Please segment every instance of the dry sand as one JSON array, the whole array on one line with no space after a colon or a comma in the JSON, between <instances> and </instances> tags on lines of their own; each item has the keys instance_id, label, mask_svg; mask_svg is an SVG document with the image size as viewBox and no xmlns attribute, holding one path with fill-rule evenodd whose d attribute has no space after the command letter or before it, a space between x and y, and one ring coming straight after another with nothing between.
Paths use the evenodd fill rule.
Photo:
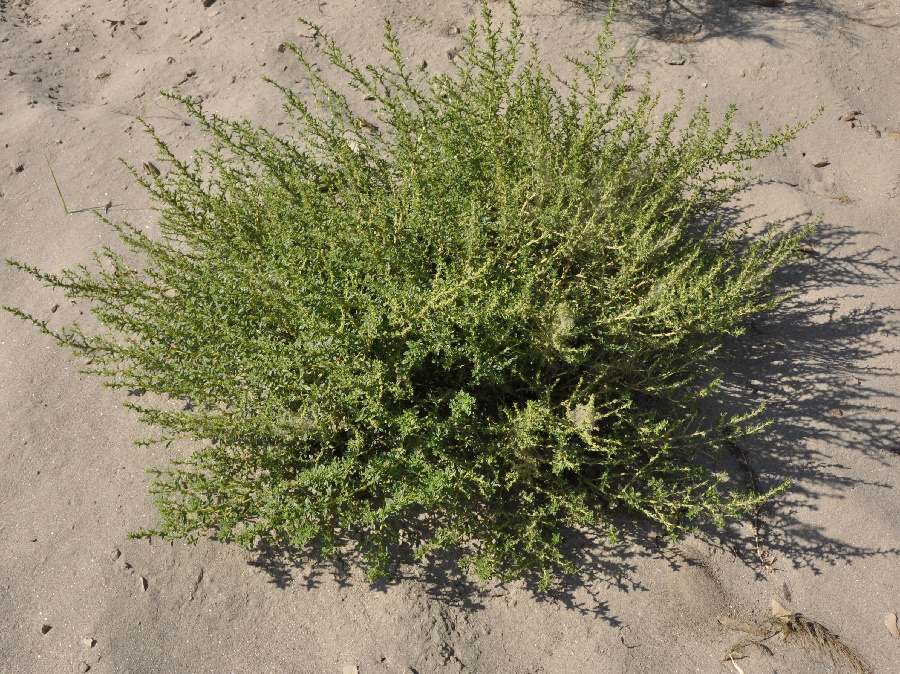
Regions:
<instances>
[{"instance_id":1,"label":"dry sand","mask_svg":"<svg viewBox=\"0 0 900 674\"><path fill-rule=\"evenodd\" d=\"M0 319L0 673L119 672L360 672L610 673L627 672L853 672L849 662L820 654L814 644L772 636L765 649L749 646L723 662L731 644L751 635L718 622L717 615L755 624L770 618L772 598L826 627L880 673L900 672L900 639L890 634L884 617L900 610L900 557L898 395L900 204L900 2L896 0L669 0L628 0L619 5L615 27L618 58L634 47L638 77L648 70L666 102L684 89L689 111L704 95L717 120L734 101L741 120L759 119L766 129L808 118L824 105L824 116L780 155L759 164L766 177L739 201L745 218L757 223L779 220L796 227L821 212L825 216L802 267L779 282L798 291L786 310L754 326L728 366L727 398L737 406L768 400L773 426L741 448L760 488L793 479L789 493L751 521L668 544L645 528L633 528L618 548L596 543L580 548L584 571L552 594L540 596L528 582L482 585L456 571L449 555L403 570L393 581L370 586L353 564L317 564L298 556L257 555L210 541L192 547L126 540L126 533L156 521L144 468L164 463L175 449L134 447L130 441L146 432L121 405L126 396L78 374L74 359L8 313ZM280 44L289 40L315 51L313 40L298 34L300 15L319 23L362 60L379 58L383 16L391 18L411 59L426 60L433 72L450 70L448 55L479 6L456 0L260 0L256 2L183 0L0 0L0 253L53 271L88 261L92 251L112 238L90 209L153 229L156 215L117 157L137 165L154 158L153 147L134 120L141 111L185 155L202 142L177 108L157 98L158 90L175 88L203 98L212 111L274 127L281 120L278 95L262 76L301 88L302 71ZM550 63L564 69L563 55L591 47L606 7L568 2L521 0L524 29ZM62 326L86 311L4 266L0 271L0 299ZM65 216L46 162L50 161L72 214Z\"/></svg>"}]
</instances>

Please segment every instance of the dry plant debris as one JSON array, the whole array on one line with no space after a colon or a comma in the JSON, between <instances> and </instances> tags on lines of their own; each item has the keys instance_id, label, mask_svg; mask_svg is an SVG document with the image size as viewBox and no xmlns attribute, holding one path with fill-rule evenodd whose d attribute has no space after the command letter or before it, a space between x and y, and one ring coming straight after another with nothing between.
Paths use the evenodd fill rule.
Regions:
<instances>
[{"instance_id":1,"label":"dry plant debris","mask_svg":"<svg viewBox=\"0 0 900 674\"><path fill-rule=\"evenodd\" d=\"M777 557L764 543L766 523L764 518L767 513L767 505L764 503L753 506L750 513L754 534L754 542L757 558L763 569L768 572L772 572L776 570L775 564ZM753 494L761 494L758 488L758 482L756 473L750 464L745 451L735 442L731 442L728 447L737 459L740 467L746 475L749 492Z\"/></svg>"},{"instance_id":2,"label":"dry plant debris","mask_svg":"<svg viewBox=\"0 0 900 674\"><path fill-rule=\"evenodd\" d=\"M719 615L716 620L727 628L749 634L750 638L743 639L730 645L728 653L722 658L722 662L733 661L734 656L744 656L745 649L751 646L770 655L774 654L772 650L765 642L780 634L785 643L798 643L806 648L816 650L830 657L834 662L843 661L857 674L869 674L874 671L856 651L846 645L832 632L820 623L810 619L799 612L792 611L773 598L771 602L772 617L761 623L750 623Z\"/></svg>"}]
</instances>

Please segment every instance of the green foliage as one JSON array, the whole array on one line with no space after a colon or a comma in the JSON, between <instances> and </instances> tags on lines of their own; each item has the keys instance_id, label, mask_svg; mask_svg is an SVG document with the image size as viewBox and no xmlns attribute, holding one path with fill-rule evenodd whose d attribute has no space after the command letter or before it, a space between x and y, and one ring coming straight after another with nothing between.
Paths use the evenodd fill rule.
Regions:
<instances>
[{"instance_id":1,"label":"green foliage","mask_svg":"<svg viewBox=\"0 0 900 674\"><path fill-rule=\"evenodd\" d=\"M568 565L559 548L568 528L591 526L608 532L614 512L652 520L674 535L699 521L737 516L766 496L733 491L713 463L725 441L759 429L749 418L721 418L703 412L699 402L717 391L712 361L724 337L741 334L749 318L778 304L768 289L772 274L794 255L803 234L735 232L716 218L719 208L747 183L747 162L783 147L806 123L764 136L754 124L745 134L732 130L733 107L716 129L702 106L679 131L677 108L654 120L657 99L646 85L629 104L629 85L609 73L610 24L591 53L570 61L576 74L566 82L540 64L536 50L523 60L519 22L497 29L486 6L481 21L472 25L452 78L409 69L388 24L385 36L389 65L362 67L327 38L323 50L371 106L368 121L296 51L307 71L316 103L282 88L293 131L288 137L205 113L200 104L170 93L209 135L210 147L186 164L150 128L169 175L137 178L161 206L162 237L151 238L127 223L111 223L131 251L126 256L104 247L93 270L83 267L56 275L10 262L71 297L90 299L101 328L55 330L14 308L81 356L114 387L138 388L188 402L182 411L168 406L135 406L142 420L164 430L164 438L201 440L191 457L158 474L153 489L162 517L159 528L143 534L191 540L211 532L249 547L263 541L330 551L344 540L355 540L373 575L386 572L404 532L415 531L417 552L461 545L479 575L508 578L535 571L547 581Z\"/></svg>"}]
</instances>

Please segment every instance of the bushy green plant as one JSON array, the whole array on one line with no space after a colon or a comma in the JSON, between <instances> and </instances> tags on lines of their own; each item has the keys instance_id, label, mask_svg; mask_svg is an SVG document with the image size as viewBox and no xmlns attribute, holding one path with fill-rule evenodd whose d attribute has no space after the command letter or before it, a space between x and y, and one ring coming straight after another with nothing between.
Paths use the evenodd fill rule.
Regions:
<instances>
[{"instance_id":1,"label":"bushy green plant","mask_svg":"<svg viewBox=\"0 0 900 674\"><path fill-rule=\"evenodd\" d=\"M498 29L485 5L482 20L471 26L451 77L408 68L389 25L385 37L389 65L361 67L328 38L322 49L371 108L368 121L296 51L312 86L315 105L282 88L293 133L287 136L210 115L188 98L172 95L212 139L190 164L177 158L151 128L169 175L137 178L161 206L162 237L151 238L127 223L111 223L131 252L124 255L104 247L95 265L52 275L18 262L10 262L70 296L91 300L100 329L54 328L12 308L85 358L110 386L136 388L187 401L183 411L164 406L135 406L142 420L164 430L164 437L201 440L191 457L158 474L153 487L162 523L147 535L190 540L210 533L249 547L262 541L332 550L340 541L355 540L373 575L388 570L404 530L418 532L417 551L460 545L483 578L541 572L545 582L568 564L560 549L564 531L588 525L610 532L614 512L652 520L674 535L701 520L737 516L763 497L730 489L711 461L727 439L759 428L747 418L721 418L703 412L700 403L718 384L711 363L725 336L740 335L749 318L779 304L768 289L773 272L792 258L804 233L750 235L719 222L716 211L747 183L747 162L783 147L805 124L764 135L753 125L744 134L732 130L733 107L716 129L703 106L678 130L678 107L653 121L657 100L646 85L629 104L627 80L609 74L610 22L593 52L570 61L576 74L565 82L541 64L535 50L524 60L518 20Z\"/></svg>"}]
</instances>

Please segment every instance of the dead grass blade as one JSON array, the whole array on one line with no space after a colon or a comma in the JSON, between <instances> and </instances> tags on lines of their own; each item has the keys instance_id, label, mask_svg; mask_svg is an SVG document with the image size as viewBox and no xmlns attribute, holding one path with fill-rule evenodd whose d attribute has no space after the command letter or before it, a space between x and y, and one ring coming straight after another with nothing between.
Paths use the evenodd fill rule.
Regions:
<instances>
[{"instance_id":1,"label":"dead grass blade","mask_svg":"<svg viewBox=\"0 0 900 674\"><path fill-rule=\"evenodd\" d=\"M745 648L752 646L772 656L774 652L764 642L781 633L785 643L796 643L806 648L813 649L825 654L834 662L842 661L849 665L856 674L870 674L874 671L857 652L843 643L838 636L816 621L812 620L800 613L792 611L773 598L771 603L772 617L761 623L750 623L719 615L716 620L727 628L749 634L756 638L743 639L731 645L728 652L723 658L723 662L730 660L734 665L733 656L743 656Z\"/></svg>"}]
</instances>

